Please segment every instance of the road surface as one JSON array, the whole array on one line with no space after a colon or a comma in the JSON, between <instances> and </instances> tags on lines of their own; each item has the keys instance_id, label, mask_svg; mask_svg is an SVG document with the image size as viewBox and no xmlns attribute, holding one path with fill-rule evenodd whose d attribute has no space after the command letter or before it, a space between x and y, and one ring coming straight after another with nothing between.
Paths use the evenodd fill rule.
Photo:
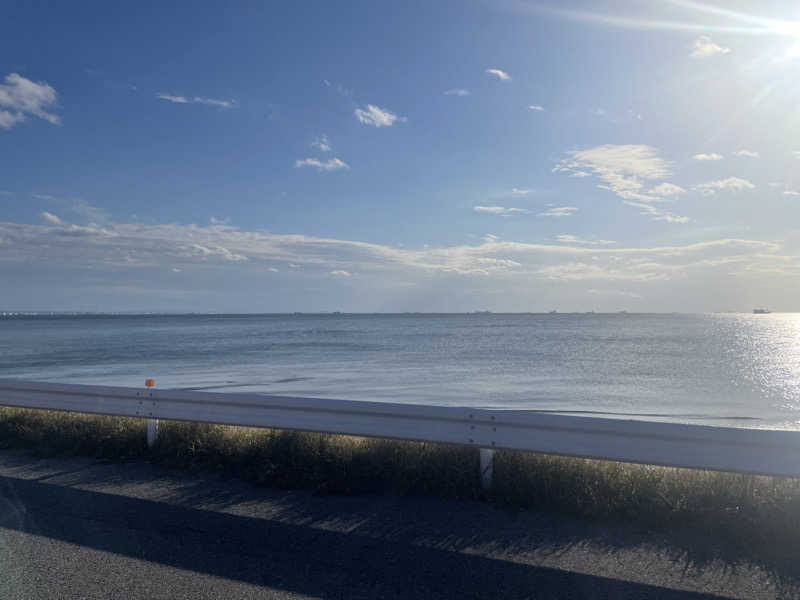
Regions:
<instances>
[{"instance_id":1,"label":"road surface","mask_svg":"<svg viewBox=\"0 0 800 600\"><path fill-rule=\"evenodd\" d=\"M468 599L473 598L762 598L798 597L798 577L704 549L702 553L678 536L665 537L619 525L602 525L560 516L503 510L485 504L425 498L335 497L257 488L237 480L165 470L145 463L115 464L84 459L38 460L21 451L0 451L0 599L166 598L348 598Z\"/></svg>"}]
</instances>

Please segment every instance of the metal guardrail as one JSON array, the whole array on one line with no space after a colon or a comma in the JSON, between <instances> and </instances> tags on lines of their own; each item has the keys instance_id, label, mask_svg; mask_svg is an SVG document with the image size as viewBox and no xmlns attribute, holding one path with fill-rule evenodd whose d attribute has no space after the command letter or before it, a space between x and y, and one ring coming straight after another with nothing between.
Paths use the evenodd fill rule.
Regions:
<instances>
[{"instance_id":1,"label":"metal guardrail","mask_svg":"<svg viewBox=\"0 0 800 600\"><path fill-rule=\"evenodd\" d=\"M101 414L310 431L407 440L460 444L481 448L481 467L485 484L491 481L492 449L508 449L569 456L668 466L782 476L800 477L800 431L748 429L560 415L530 411L485 409L277 396L246 393L227 393L64 384L0 379L0 405Z\"/></svg>"}]
</instances>

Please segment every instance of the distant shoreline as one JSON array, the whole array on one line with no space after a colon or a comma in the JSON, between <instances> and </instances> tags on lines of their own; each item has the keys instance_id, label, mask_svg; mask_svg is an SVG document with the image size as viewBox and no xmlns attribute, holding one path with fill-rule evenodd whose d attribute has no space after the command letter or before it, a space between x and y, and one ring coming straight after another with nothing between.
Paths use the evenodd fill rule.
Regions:
<instances>
[{"instance_id":1,"label":"distant shoreline","mask_svg":"<svg viewBox=\"0 0 800 600\"><path fill-rule=\"evenodd\" d=\"M545 316L549 317L568 316L630 316L653 315L664 316L677 315L730 314L753 314L752 310L697 312L650 312L620 311L602 312L598 311L556 312L548 311L514 312L473 311L467 312L356 312L334 311L308 312L153 312L91 312L69 311L12 311L0 311L0 318L41 317L248 317L281 316L287 317L302 316L330 316L334 317L355 316L472 316L477 317L500 316ZM768 314L796 314L800 311L772 311Z\"/></svg>"}]
</instances>

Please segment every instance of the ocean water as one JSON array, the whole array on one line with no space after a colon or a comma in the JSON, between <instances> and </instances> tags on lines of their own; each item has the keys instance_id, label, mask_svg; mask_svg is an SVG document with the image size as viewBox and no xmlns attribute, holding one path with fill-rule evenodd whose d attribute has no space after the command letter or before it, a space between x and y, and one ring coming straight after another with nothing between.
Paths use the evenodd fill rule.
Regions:
<instances>
[{"instance_id":1,"label":"ocean water","mask_svg":"<svg viewBox=\"0 0 800 600\"><path fill-rule=\"evenodd\" d=\"M498 407L718 425L800 428L800 314L706 314L698 315L630 314L566 314L338 315L50 316L0 316L0 377L76 383L143 386L146 378L154 378L158 387L447 405Z\"/></svg>"}]
</instances>

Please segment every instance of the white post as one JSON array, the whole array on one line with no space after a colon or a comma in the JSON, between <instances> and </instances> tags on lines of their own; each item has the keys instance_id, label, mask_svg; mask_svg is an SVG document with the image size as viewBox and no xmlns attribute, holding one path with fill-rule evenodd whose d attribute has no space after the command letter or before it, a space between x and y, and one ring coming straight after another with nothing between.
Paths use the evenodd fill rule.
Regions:
<instances>
[{"instance_id":1,"label":"white post","mask_svg":"<svg viewBox=\"0 0 800 600\"><path fill-rule=\"evenodd\" d=\"M147 446L152 447L155 443L157 439L158 433L158 419L147 419Z\"/></svg>"},{"instance_id":2,"label":"white post","mask_svg":"<svg viewBox=\"0 0 800 600\"><path fill-rule=\"evenodd\" d=\"M493 470L493 464L494 450L487 448L480 448L479 452L480 456L480 464L481 480L483 489L488 491L492 488Z\"/></svg>"},{"instance_id":3,"label":"white post","mask_svg":"<svg viewBox=\"0 0 800 600\"><path fill-rule=\"evenodd\" d=\"M150 418L147 422L147 445L150 449L156 442L158 434L158 419ZM146 388L150 389L154 387L155 383L154 379L148 378L145 382Z\"/></svg>"}]
</instances>

